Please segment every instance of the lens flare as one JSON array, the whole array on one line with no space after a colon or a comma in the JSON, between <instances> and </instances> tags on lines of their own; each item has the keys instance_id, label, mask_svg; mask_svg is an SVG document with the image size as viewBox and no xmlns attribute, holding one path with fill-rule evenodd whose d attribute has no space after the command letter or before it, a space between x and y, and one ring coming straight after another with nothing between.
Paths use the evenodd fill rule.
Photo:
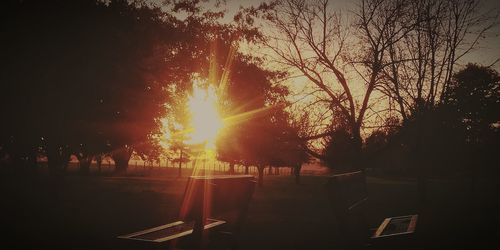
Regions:
<instances>
[{"instance_id":1,"label":"lens flare","mask_svg":"<svg viewBox=\"0 0 500 250\"><path fill-rule=\"evenodd\" d=\"M193 94L189 100L188 104L191 115L192 132L190 135L191 139L188 143L197 144L201 143L205 144L206 149L215 149L215 140L219 130L223 127L223 122L219 114L217 107L217 96L215 88L212 85L205 89L197 84L194 84Z\"/></svg>"}]
</instances>

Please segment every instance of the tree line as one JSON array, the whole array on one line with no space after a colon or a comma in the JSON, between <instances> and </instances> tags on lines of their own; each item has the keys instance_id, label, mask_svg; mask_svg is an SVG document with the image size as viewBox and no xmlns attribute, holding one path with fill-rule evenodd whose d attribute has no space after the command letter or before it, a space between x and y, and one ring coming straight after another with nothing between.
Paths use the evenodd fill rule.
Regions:
<instances>
[{"instance_id":1,"label":"tree line","mask_svg":"<svg viewBox=\"0 0 500 250\"><path fill-rule=\"evenodd\" d=\"M464 1L430 0L426 1L380 0L362 0L346 11L337 7L333 1L278 0L247 9L241 13L240 18L249 24L258 23L269 28L262 41L272 53L271 58L294 75L303 77L306 81L303 91L298 94L308 101L303 102L296 113L305 113L310 123L305 125L303 140L308 141L308 153L323 160L326 164L336 168L359 169L367 162L362 160L363 149L372 147L380 133L390 134L409 126L424 113L430 113L447 108L442 114L460 116L465 120L455 118L453 122L457 127L469 122L462 105L474 98L487 100L484 107L470 106L469 111L477 109L489 110L491 118L474 118L484 120L483 127L490 127L495 132L498 125L497 105L498 95L498 81L474 82L474 76L464 80L463 72L475 72L477 78L495 78L497 73L489 68L476 65L460 66L465 56L477 48L486 36L490 35L498 19L498 9L485 9L481 0ZM407 134L414 139L421 138L419 129ZM476 91L470 98L465 98L465 91ZM362 133L370 130L376 133L370 138ZM481 95L468 83L484 90ZM433 123L446 118L441 115L434 118ZM316 139L321 139L319 143L310 143ZM479 129L468 126L470 130ZM426 142L420 148L432 142Z\"/></svg>"},{"instance_id":2,"label":"tree line","mask_svg":"<svg viewBox=\"0 0 500 250\"><path fill-rule=\"evenodd\" d=\"M90 0L64 1L51 0L29 1L7 1L3 3L2 28L2 55L0 95L2 119L0 134L1 164L17 167L35 166L38 156L47 156L50 171L55 174L63 173L72 154L78 158L82 170L87 173L93 159L100 163L105 154L114 160L118 172L126 170L133 151L145 160L155 160L163 153L158 137L162 132L161 120L164 116L185 124L186 116L183 102L192 90L194 76L206 79L217 86L224 81L227 95L221 104L226 116L239 116L229 127L225 139L221 139L219 158L232 163L253 164L287 164L286 156L262 156L255 151L264 149L265 140L288 150L296 150L297 146L289 146L294 133L282 104L288 88L274 84L285 73L266 69L261 59L240 53L233 48L239 41L254 42L261 34L254 28L220 22L224 12L204 9L198 1L180 1L156 6L144 1L127 1L123 0L101 1ZM275 133L263 133L269 129L275 129ZM227 69L229 58L232 64Z\"/></svg>"},{"instance_id":3,"label":"tree line","mask_svg":"<svg viewBox=\"0 0 500 250\"><path fill-rule=\"evenodd\" d=\"M352 11L352 15L346 16L328 0L276 0L240 10L232 22L222 22L224 11L205 9L199 1L176 1L157 6L145 1L109 1L81 0L70 2L53 0L29 1L6 1L2 20L1 110L3 117L0 134L1 164L34 165L38 155L47 156L52 172L62 172L73 153L87 171L93 158L98 161L105 155L112 156L118 171L125 171L133 151L146 160L154 160L163 154L158 137L162 133L161 119L165 117L179 124L188 124L185 102L193 86L193 77L199 77L223 90L219 105L228 124L216 141L218 159L229 163L258 166L260 177L266 166L295 166L297 178L302 164L312 156L320 159L330 168L352 170L389 162L393 165L414 166L423 179L428 169L436 169L440 166L473 165L459 157L471 154L469 161L486 158L498 141L498 73L488 67L472 64L462 67L460 63L494 27L499 12L481 10L480 0L468 1L435 0L417 1L389 0L361 0ZM272 56L242 54L236 49L240 42L262 46ZM170 125L173 135L170 149L181 156L185 148L183 135ZM294 76L303 76L306 84L301 94L303 102L292 100L297 90L287 85Z\"/></svg>"}]
</instances>

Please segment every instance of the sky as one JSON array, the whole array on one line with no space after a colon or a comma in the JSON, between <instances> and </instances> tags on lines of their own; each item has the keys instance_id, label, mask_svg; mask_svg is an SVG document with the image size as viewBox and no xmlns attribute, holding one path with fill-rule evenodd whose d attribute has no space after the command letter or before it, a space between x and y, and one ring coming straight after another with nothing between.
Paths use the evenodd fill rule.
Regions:
<instances>
[{"instance_id":1,"label":"sky","mask_svg":"<svg viewBox=\"0 0 500 250\"><path fill-rule=\"evenodd\" d=\"M465 57L461 63L462 65L469 62L473 62L485 65L490 65L498 59L500 59L500 22L487 35L487 36L484 40L480 42L478 48ZM227 0L227 7L228 13L226 18L231 18L236 13L240 6L246 7L251 6L256 6L263 1L261 0ZM359 1L351 0L331 0L331 3L334 8L338 8L344 10L350 10L354 9ZM482 11L490 11L495 12L498 16L500 9L500 0L482 0ZM498 62L492 67L500 72L500 62Z\"/></svg>"},{"instance_id":2,"label":"sky","mask_svg":"<svg viewBox=\"0 0 500 250\"><path fill-rule=\"evenodd\" d=\"M497 25L487 33L485 39L481 40L476 49L472 51L461 60L455 68L455 72L460 69L466 64L471 62L487 66L490 65L500 58L500 25ZM226 5L222 7L226 12L225 21L230 22L241 7L257 6L264 0L226 0ZM350 12L355 10L358 3L362 0L330 0L330 3L333 9L341 10L343 14L349 15ZM500 5L500 0L482 0L480 8L481 12L490 11L495 14L499 15ZM250 49L245 46L240 46L239 50L245 53L250 53L256 55L266 53L266 49ZM362 84L356 85L355 83L352 90L355 95L361 97L364 92L364 88ZM304 78L295 78L293 86L305 86L307 80ZM213 8L215 0L209 0L209 2L204 4L209 8ZM491 67L500 72L500 61L499 61ZM349 82L355 82L360 79L350 79ZM268 63L271 68L274 65ZM296 98L302 98L298 94ZM156 2L160 0L152 0ZM299 89L299 87L293 89Z\"/></svg>"},{"instance_id":3,"label":"sky","mask_svg":"<svg viewBox=\"0 0 500 250\"><path fill-rule=\"evenodd\" d=\"M459 64L459 66L471 62L478 63L486 66L490 65L500 58L500 17L497 24L486 36L479 44L476 49L466 56L464 58ZM225 21L230 22L234 16L241 7L257 6L265 0L225 0L226 3L222 8L226 10ZM355 0L331 0L330 3L333 8L341 10L345 13L349 13L349 11L356 8L356 4L360 2ZM481 11L491 11L498 15L500 12L500 0L481 0ZM207 7L209 8L213 7L216 0L208 0ZM500 72L500 61L493 65L492 65L494 69ZM154 2L160 2L163 0L151 0ZM223 2L224 0L218 0Z\"/></svg>"},{"instance_id":4,"label":"sky","mask_svg":"<svg viewBox=\"0 0 500 250\"><path fill-rule=\"evenodd\" d=\"M500 23L496 23L498 24L486 34L484 39L479 42L476 49L472 51L460 60L455 68L455 72L463 67L466 63L476 63L487 66L491 65L496 70L500 72L500 61L496 61L500 59ZM247 7L251 5L256 6L262 2L262 0L227 0L227 13L226 17L229 22L232 18L232 17L238 10L240 6ZM360 0L331 0L330 3L332 8L341 10L343 14L349 15L350 11L355 10ZM499 15L500 11L500 0L482 0L480 7L480 12L483 13L489 11L493 14ZM364 88L362 84L358 85L351 85L353 93L362 96L364 93ZM296 78L294 86L306 86L307 79L303 78ZM298 95L294 98L300 99L302 95ZM372 99L376 98L377 94L373 94ZM348 81L359 81L355 79L351 79ZM496 22L500 22L499 18Z\"/></svg>"},{"instance_id":5,"label":"sky","mask_svg":"<svg viewBox=\"0 0 500 250\"><path fill-rule=\"evenodd\" d=\"M474 51L464 58L466 62L476 62L485 65L489 65L496 60L500 58L500 19L499 19L496 26L492 29L484 40L479 43L478 50ZM483 3L482 9L494 12L499 16L500 10L500 0L484 0ZM492 67L496 70L500 72L500 62L498 62Z\"/></svg>"}]
</instances>

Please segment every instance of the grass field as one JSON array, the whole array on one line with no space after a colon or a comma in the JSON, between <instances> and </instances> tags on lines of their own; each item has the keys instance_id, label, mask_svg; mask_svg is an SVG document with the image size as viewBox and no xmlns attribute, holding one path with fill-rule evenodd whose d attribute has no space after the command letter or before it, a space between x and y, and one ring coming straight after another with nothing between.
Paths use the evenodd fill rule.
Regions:
<instances>
[{"instance_id":1,"label":"grass field","mask_svg":"<svg viewBox=\"0 0 500 250\"><path fill-rule=\"evenodd\" d=\"M13 243L16 249L123 249L124 240L118 240L116 236L171 222L177 215L187 178L177 178L173 175L153 173L149 175L109 176L87 176L69 175L57 180L44 175L29 176L1 174L1 198L2 240L4 244ZM474 249L491 249L499 234L498 195L499 185L493 178L481 180L474 196L461 180L432 180L429 184L429 201L426 206L419 209L416 200L416 186L413 181L394 178L367 177L369 197L367 205L369 224L375 227L386 217L418 213L422 215L417 225L418 241L413 243L421 249L455 249L459 246ZM303 176L301 185L295 185L293 176L266 176L264 187L256 189L250 205L247 219L240 239L241 249L340 249L340 240L332 210L325 193L326 178L322 176Z\"/></svg>"}]
</instances>

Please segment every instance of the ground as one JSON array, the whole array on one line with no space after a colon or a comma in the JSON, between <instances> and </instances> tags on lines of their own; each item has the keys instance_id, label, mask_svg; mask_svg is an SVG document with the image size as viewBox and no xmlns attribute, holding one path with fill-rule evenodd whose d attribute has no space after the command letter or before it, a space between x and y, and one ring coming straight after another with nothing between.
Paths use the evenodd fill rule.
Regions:
<instances>
[{"instance_id":1,"label":"ground","mask_svg":"<svg viewBox=\"0 0 500 250\"><path fill-rule=\"evenodd\" d=\"M187 178L176 178L174 172L166 173L161 170L123 176L81 176L74 174L55 179L43 174L35 175L1 173L1 196L3 201L1 206L2 240L4 244L12 243L19 249L122 249L125 240L119 240L116 236L171 222L177 215ZM495 242L500 218L498 214L497 193L500 185L492 178L481 179L475 193L471 194L468 186L461 178L433 180L429 182L429 200L426 206L419 209L416 200L416 183L411 179L368 176L367 180L369 196L367 206L369 225L377 227L385 217L421 213L425 213L417 225L417 230L420 234L418 241L411 243L422 249L454 249L465 246L474 249ZM339 238L333 213L325 192L326 176L303 176L301 185L295 185L293 176L266 176L264 188L256 188L240 238L241 249L339 249Z\"/></svg>"}]
</instances>

